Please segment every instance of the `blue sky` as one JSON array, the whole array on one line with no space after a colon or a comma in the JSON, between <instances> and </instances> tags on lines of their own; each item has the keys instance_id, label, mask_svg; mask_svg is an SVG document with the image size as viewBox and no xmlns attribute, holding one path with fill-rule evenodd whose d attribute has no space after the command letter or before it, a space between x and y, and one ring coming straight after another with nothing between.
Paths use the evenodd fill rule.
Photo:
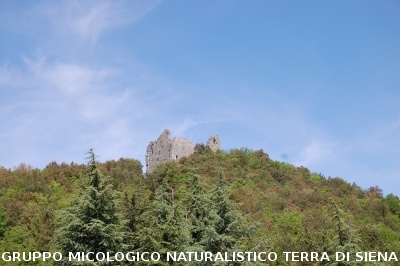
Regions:
<instances>
[{"instance_id":1,"label":"blue sky","mask_svg":"<svg viewBox=\"0 0 400 266\"><path fill-rule=\"evenodd\" d=\"M51 161L84 163L85 152L93 146L101 161L130 157L144 161L146 146L166 128L170 129L173 136L185 137L197 143L206 142L209 136L219 134L223 150L238 148L262 149L274 159L308 167L312 171L354 182L364 188L377 185L386 193L400 194L400 5L396 0L378 1L237 1L152 1L0 1L0 165L10 168L23 162L42 169Z\"/></svg>"}]
</instances>

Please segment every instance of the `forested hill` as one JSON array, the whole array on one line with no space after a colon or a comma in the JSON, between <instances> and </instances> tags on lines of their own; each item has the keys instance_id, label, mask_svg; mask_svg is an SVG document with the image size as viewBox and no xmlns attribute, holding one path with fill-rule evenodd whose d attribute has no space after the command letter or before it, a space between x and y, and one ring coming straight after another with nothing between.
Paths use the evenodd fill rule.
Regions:
<instances>
[{"instance_id":1,"label":"forested hill","mask_svg":"<svg viewBox=\"0 0 400 266\"><path fill-rule=\"evenodd\" d=\"M379 187L363 189L340 178L327 177L304 168L273 160L264 152L245 149L212 152L203 145L197 145L195 154L180 160L160 165L150 176L144 177L141 162L133 159L119 159L91 165L61 164L53 162L43 169L35 169L23 164L11 170L0 167L0 252L13 251L54 251L63 249L63 237L69 237L65 231L68 227L62 219L63 211L80 212L74 207L81 200L86 188L97 184L90 173L102 173L96 178L111 183L116 193L109 195L116 203L114 212L119 221L114 229L123 235L114 244L133 250L163 251L191 247L198 250L224 251L230 249L253 250L257 247L277 252L290 251L328 252L341 251L375 251L400 253L400 199L392 194L384 197ZM225 241L223 245L207 245L205 239L212 232ZM277 261L275 265L285 265L285 261ZM224 221L225 229L217 221Z\"/></svg>"}]
</instances>

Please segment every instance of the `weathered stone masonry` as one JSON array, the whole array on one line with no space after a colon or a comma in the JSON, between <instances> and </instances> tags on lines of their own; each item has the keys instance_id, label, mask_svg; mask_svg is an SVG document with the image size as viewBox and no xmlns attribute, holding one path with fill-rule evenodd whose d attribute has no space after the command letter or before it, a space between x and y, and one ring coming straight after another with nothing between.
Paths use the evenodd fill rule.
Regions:
<instances>
[{"instance_id":1,"label":"weathered stone masonry","mask_svg":"<svg viewBox=\"0 0 400 266\"><path fill-rule=\"evenodd\" d=\"M176 138L170 139L170 131L167 129L162 132L162 133L157 140L150 142L147 148L146 163L146 172L151 173L155 169L158 164L173 160L177 160L183 157L188 156L194 153L195 144L183 138ZM220 148L220 143L219 136L217 135L209 138L207 145L214 152Z\"/></svg>"}]
</instances>

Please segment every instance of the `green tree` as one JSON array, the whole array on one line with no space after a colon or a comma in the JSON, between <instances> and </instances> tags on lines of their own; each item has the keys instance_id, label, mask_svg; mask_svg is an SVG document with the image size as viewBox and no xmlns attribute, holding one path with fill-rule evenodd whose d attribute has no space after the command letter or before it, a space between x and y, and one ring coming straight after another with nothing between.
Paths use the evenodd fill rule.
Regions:
<instances>
[{"instance_id":1,"label":"green tree","mask_svg":"<svg viewBox=\"0 0 400 266\"><path fill-rule=\"evenodd\" d=\"M150 235L152 235L153 246L154 250L165 256L167 251L185 251L185 250L189 244L189 232L187 224L183 217L182 209L175 203L174 194L171 188L170 189L164 181L156 192L155 199L153 204L154 212L154 218L155 223L152 227L152 231L150 231ZM178 263L171 262L171 264L178 265Z\"/></svg>"},{"instance_id":2,"label":"green tree","mask_svg":"<svg viewBox=\"0 0 400 266\"><path fill-rule=\"evenodd\" d=\"M215 229L216 223L220 219L212 205L209 195L205 194L199 182L197 175L193 175L191 182L187 204L188 208L188 220L191 237L191 245L194 250L205 251L211 251L207 249L211 246L212 239L214 239L217 237L217 233Z\"/></svg>"},{"instance_id":3,"label":"green tree","mask_svg":"<svg viewBox=\"0 0 400 266\"><path fill-rule=\"evenodd\" d=\"M127 194L125 194L124 205L125 205L124 214L127 231L124 235L126 245L125 249L130 251L135 250L142 250L143 238L141 232L154 218L147 216L145 217L146 212L148 212L151 207L151 202L148 198L147 191L136 190L129 199Z\"/></svg>"},{"instance_id":4,"label":"green tree","mask_svg":"<svg viewBox=\"0 0 400 266\"><path fill-rule=\"evenodd\" d=\"M322 265L342 266L346 266L377 265L373 262L359 262L355 261L355 253L361 251L362 251L359 245L360 241L361 241L355 230L343 221L342 215L343 212L331 198L331 205L333 209L333 220L336 225L336 238L332 240L328 240L326 250L330 255L330 262L323 262ZM335 252L340 252L344 253L349 252L350 254L350 261L336 261Z\"/></svg>"},{"instance_id":5,"label":"green tree","mask_svg":"<svg viewBox=\"0 0 400 266\"><path fill-rule=\"evenodd\" d=\"M6 226L6 221L5 212L1 206L0 207L0 239L3 238Z\"/></svg>"},{"instance_id":6,"label":"green tree","mask_svg":"<svg viewBox=\"0 0 400 266\"><path fill-rule=\"evenodd\" d=\"M399 197L391 193L387 195L385 199L388 205L390 210L393 214L398 215L400 216L400 201Z\"/></svg>"},{"instance_id":7,"label":"green tree","mask_svg":"<svg viewBox=\"0 0 400 266\"><path fill-rule=\"evenodd\" d=\"M237 251L240 247L240 242L249 235L253 228L247 226L248 224L246 219L238 210L235 203L230 200L230 192L227 184L222 175L220 175L214 188L211 192L211 201L212 199L214 209L217 215L217 218L214 225L216 236L209 234L206 240L207 243L206 250L210 251L214 253L219 252Z\"/></svg>"},{"instance_id":8,"label":"green tree","mask_svg":"<svg viewBox=\"0 0 400 266\"><path fill-rule=\"evenodd\" d=\"M122 241L122 227L117 216L116 201L116 196L111 184L108 184L107 180L99 171L93 150L90 150L89 153L87 169L85 175L85 183L78 197L67 210L62 213L62 224L57 241L58 246L65 255L64 257L68 258L68 252L92 252L95 254L101 252L113 254L121 249ZM74 265L76 262L64 261L64 265ZM91 258L95 261L94 265L100 265L95 258Z\"/></svg>"}]
</instances>

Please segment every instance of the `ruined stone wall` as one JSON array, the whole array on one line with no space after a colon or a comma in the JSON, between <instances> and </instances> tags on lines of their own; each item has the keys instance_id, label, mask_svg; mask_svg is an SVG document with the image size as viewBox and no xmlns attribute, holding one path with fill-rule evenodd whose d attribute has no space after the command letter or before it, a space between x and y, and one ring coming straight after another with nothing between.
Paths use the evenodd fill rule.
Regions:
<instances>
[{"instance_id":1,"label":"ruined stone wall","mask_svg":"<svg viewBox=\"0 0 400 266\"><path fill-rule=\"evenodd\" d=\"M164 163L168 161L169 161L171 157L172 143L171 139L169 138L170 134L170 130L164 130L164 131L159 137L156 141L151 141L149 144L147 148L146 163L146 172L148 173L153 172L157 164Z\"/></svg>"},{"instance_id":2,"label":"ruined stone wall","mask_svg":"<svg viewBox=\"0 0 400 266\"><path fill-rule=\"evenodd\" d=\"M213 136L208 139L207 146L211 148L210 149L214 152L216 152L220 147L220 143L219 136L217 135L215 136Z\"/></svg>"},{"instance_id":3,"label":"ruined stone wall","mask_svg":"<svg viewBox=\"0 0 400 266\"><path fill-rule=\"evenodd\" d=\"M179 159L182 157L189 156L194 153L195 144L185 139L181 138L174 138L172 142L172 159L178 160Z\"/></svg>"},{"instance_id":4,"label":"ruined stone wall","mask_svg":"<svg viewBox=\"0 0 400 266\"><path fill-rule=\"evenodd\" d=\"M167 162L173 160L178 160L183 157L192 155L194 152L195 144L183 138L178 138L170 139L170 131L166 129L163 132L156 141L151 141L147 147L146 162L146 173L150 173L153 172L158 164ZM220 141L218 135L209 138L207 144L214 152L220 148Z\"/></svg>"}]
</instances>

